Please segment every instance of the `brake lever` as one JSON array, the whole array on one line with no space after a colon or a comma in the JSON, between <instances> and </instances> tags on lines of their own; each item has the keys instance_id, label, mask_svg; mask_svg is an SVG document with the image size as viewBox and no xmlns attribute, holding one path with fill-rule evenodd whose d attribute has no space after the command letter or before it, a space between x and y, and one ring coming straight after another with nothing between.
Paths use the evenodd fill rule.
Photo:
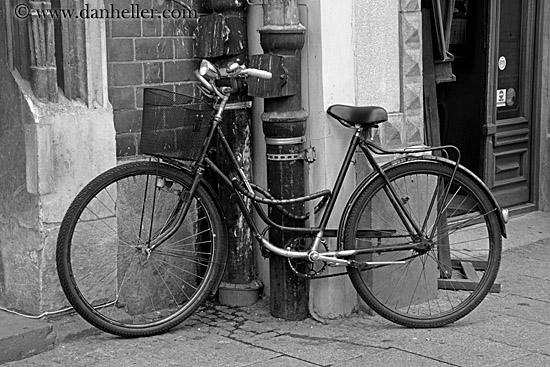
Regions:
<instances>
[{"instance_id":1,"label":"brake lever","mask_svg":"<svg viewBox=\"0 0 550 367\"><path fill-rule=\"evenodd\" d=\"M216 97L216 95L208 90L207 88L199 84L196 84L199 89L203 95L210 99L215 99Z\"/></svg>"},{"instance_id":2,"label":"brake lever","mask_svg":"<svg viewBox=\"0 0 550 367\"><path fill-rule=\"evenodd\" d=\"M232 87L231 93L234 93L238 92L239 88L239 85L237 81L237 78L232 78L230 79L231 85L231 89Z\"/></svg>"}]
</instances>

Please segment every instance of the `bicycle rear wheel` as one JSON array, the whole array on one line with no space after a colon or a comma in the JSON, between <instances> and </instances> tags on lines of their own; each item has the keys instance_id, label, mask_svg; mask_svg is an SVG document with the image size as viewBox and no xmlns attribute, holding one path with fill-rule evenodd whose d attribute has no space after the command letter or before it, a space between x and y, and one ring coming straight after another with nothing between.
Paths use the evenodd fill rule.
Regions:
<instances>
[{"instance_id":1,"label":"bicycle rear wheel","mask_svg":"<svg viewBox=\"0 0 550 367\"><path fill-rule=\"evenodd\" d=\"M359 295L373 310L389 320L408 327L438 327L458 320L473 310L483 299L492 287L498 271L501 253L501 233L497 211L490 198L476 182L459 171L451 182L454 167L437 162L421 161L389 168L386 173L397 196L421 232L421 237L410 233L390 201L386 183L380 176L365 188L354 203L345 226L344 246L346 250L375 249L380 251L366 254L356 255L353 259L359 262L395 262L390 264L371 264L363 268L348 267L349 276ZM387 251L383 246L419 244L416 250Z\"/></svg>"},{"instance_id":2,"label":"bicycle rear wheel","mask_svg":"<svg viewBox=\"0 0 550 367\"><path fill-rule=\"evenodd\" d=\"M77 312L90 323L102 330L119 336L132 337L148 336L164 332L184 320L198 307L221 278L227 255L226 231L220 213L208 192L200 184L193 198L188 194L193 180L188 173L165 164L150 162L136 162L116 167L102 174L89 183L78 195L70 206L62 222L57 243L57 268L62 287L68 299ZM155 249L150 245L171 227L175 228L174 233ZM178 215L189 201L189 211L179 226Z\"/></svg>"}]
</instances>

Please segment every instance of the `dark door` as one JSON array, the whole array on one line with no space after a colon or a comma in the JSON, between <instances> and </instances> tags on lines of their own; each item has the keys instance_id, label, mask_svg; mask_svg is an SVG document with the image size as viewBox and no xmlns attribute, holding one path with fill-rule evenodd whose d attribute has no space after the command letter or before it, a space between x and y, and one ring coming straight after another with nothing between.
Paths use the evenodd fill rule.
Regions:
<instances>
[{"instance_id":1,"label":"dark door","mask_svg":"<svg viewBox=\"0 0 550 367\"><path fill-rule=\"evenodd\" d=\"M489 45L487 95L487 119L482 131L485 140L483 178L502 206L512 206L527 203L531 200L532 120L535 36L535 12L537 0L492 0L490 7L489 35Z\"/></svg>"}]
</instances>

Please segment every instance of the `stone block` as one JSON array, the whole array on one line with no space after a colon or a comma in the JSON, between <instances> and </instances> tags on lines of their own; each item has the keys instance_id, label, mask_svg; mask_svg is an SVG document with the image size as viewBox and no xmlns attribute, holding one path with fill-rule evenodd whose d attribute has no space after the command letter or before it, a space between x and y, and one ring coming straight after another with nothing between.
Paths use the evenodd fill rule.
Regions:
<instances>
[{"instance_id":1,"label":"stone block","mask_svg":"<svg viewBox=\"0 0 550 367\"><path fill-rule=\"evenodd\" d=\"M163 64L160 62L151 62L145 63L143 65L144 83L149 84L158 83L162 83L163 79Z\"/></svg>"},{"instance_id":2,"label":"stone block","mask_svg":"<svg viewBox=\"0 0 550 367\"><path fill-rule=\"evenodd\" d=\"M419 12L414 12L412 13L403 13L400 15L401 27L401 32L403 41L404 50L410 50L412 49L421 51L422 36L421 34L422 28L421 17Z\"/></svg>"},{"instance_id":3,"label":"stone block","mask_svg":"<svg viewBox=\"0 0 550 367\"><path fill-rule=\"evenodd\" d=\"M167 18L163 20L163 25L162 32L163 36L192 36L197 26L197 19L192 18L182 19Z\"/></svg>"},{"instance_id":4,"label":"stone block","mask_svg":"<svg viewBox=\"0 0 550 367\"><path fill-rule=\"evenodd\" d=\"M141 85L143 82L143 78L142 63L115 63L117 64L112 64L112 68L111 72L113 76L113 86L122 86Z\"/></svg>"},{"instance_id":5,"label":"stone block","mask_svg":"<svg viewBox=\"0 0 550 367\"><path fill-rule=\"evenodd\" d=\"M198 60L181 60L179 61L168 61L164 63L164 77L165 82L178 82L191 80L195 80L193 73L195 69L198 69L199 65Z\"/></svg>"},{"instance_id":6,"label":"stone block","mask_svg":"<svg viewBox=\"0 0 550 367\"><path fill-rule=\"evenodd\" d=\"M195 96L197 89L195 85L195 83L183 83L179 84L175 84L175 92L178 93L193 97Z\"/></svg>"},{"instance_id":7,"label":"stone block","mask_svg":"<svg viewBox=\"0 0 550 367\"><path fill-rule=\"evenodd\" d=\"M115 38L118 37L141 37L141 19L110 19L110 25L111 37ZM119 4L118 9L124 9ZM114 6L117 7L117 5Z\"/></svg>"},{"instance_id":8,"label":"stone block","mask_svg":"<svg viewBox=\"0 0 550 367\"><path fill-rule=\"evenodd\" d=\"M407 111L416 111L422 108L422 102L421 98L422 98L421 90L418 89L416 84L409 85L403 85L403 108Z\"/></svg>"},{"instance_id":9,"label":"stone block","mask_svg":"<svg viewBox=\"0 0 550 367\"><path fill-rule=\"evenodd\" d=\"M104 8L109 9L111 5L116 9L122 10L125 9L130 9L131 7L132 0L104 0Z\"/></svg>"},{"instance_id":10,"label":"stone block","mask_svg":"<svg viewBox=\"0 0 550 367\"><path fill-rule=\"evenodd\" d=\"M168 59L173 58L174 53L173 48L172 40L164 38L144 38L140 39L135 39L135 56L137 60L147 60Z\"/></svg>"},{"instance_id":11,"label":"stone block","mask_svg":"<svg viewBox=\"0 0 550 367\"><path fill-rule=\"evenodd\" d=\"M107 61L130 61L134 60L134 50L133 39L127 38L107 38Z\"/></svg>"},{"instance_id":12,"label":"stone block","mask_svg":"<svg viewBox=\"0 0 550 367\"><path fill-rule=\"evenodd\" d=\"M162 35L162 23L160 19L142 19L142 36L145 37L158 37Z\"/></svg>"},{"instance_id":13,"label":"stone block","mask_svg":"<svg viewBox=\"0 0 550 367\"><path fill-rule=\"evenodd\" d=\"M156 1L152 0L133 0L133 3L139 6L140 9L150 9L155 7Z\"/></svg>"},{"instance_id":14,"label":"stone block","mask_svg":"<svg viewBox=\"0 0 550 367\"><path fill-rule=\"evenodd\" d=\"M135 94L135 87L116 87L114 88L109 88L109 99L111 103L114 110L134 109L136 107Z\"/></svg>"},{"instance_id":15,"label":"stone block","mask_svg":"<svg viewBox=\"0 0 550 367\"><path fill-rule=\"evenodd\" d=\"M172 39L174 43L175 57L177 59L184 59L193 58L194 48L194 43L192 38L188 37L180 37Z\"/></svg>"},{"instance_id":16,"label":"stone block","mask_svg":"<svg viewBox=\"0 0 550 367\"><path fill-rule=\"evenodd\" d=\"M422 144L424 141L423 116L421 115L414 116L408 115L403 127L404 130L403 135L404 135L408 145L413 145Z\"/></svg>"},{"instance_id":17,"label":"stone block","mask_svg":"<svg viewBox=\"0 0 550 367\"><path fill-rule=\"evenodd\" d=\"M141 128L142 111L133 109L134 110L130 110L114 111L114 117L115 127L117 134L132 133L139 133Z\"/></svg>"},{"instance_id":18,"label":"stone block","mask_svg":"<svg viewBox=\"0 0 550 367\"><path fill-rule=\"evenodd\" d=\"M116 139L116 151L117 157L132 156L136 155L137 153L138 142L136 133L126 133L122 134L117 134Z\"/></svg>"},{"instance_id":19,"label":"stone block","mask_svg":"<svg viewBox=\"0 0 550 367\"><path fill-rule=\"evenodd\" d=\"M405 142L403 141L401 133L402 122L403 118L403 114L390 114L388 122L381 124L379 128L380 135L382 146L390 148L395 148L403 146Z\"/></svg>"}]
</instances>

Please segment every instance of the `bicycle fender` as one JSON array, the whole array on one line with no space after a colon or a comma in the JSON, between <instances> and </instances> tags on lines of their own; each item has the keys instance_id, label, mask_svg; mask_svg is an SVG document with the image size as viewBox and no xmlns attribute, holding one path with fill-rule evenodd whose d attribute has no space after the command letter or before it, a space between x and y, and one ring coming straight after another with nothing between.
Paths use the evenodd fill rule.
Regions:
<instances>
[{"instance_id":1,"label":"bicycle fender","mask_svg":"<svg viewBox=\"0 0 550 367\"><path fill-rule=\"evenodd\" d=\"M338 250L343 250L343 235L345 224L348 220L351 209L366 186L375 180L378 176L377 172L373 172L363 179L355 189L347 202L339 224L337 236L337 242ZM457 171L471 179L489 198L494 208L497 208L497 215L502 236L507 239L506 224L501 208L493 195L481 179L464 166L459 165ZM412 157L408 156L391 161L380 167L384 171L394 167L415 163L420 161L431 162L438 162L454 169L456 162L442 157L428 156Z\"/></svg>"},{"instance_id":2,"label":"bicycle fender","mask_svg":"<svg viewBox=\"0 0 550 367\"><path fill-rule=\"evenodd\" d=\"M457 170L472 180L489 198L493 206L493 208L497 209L497 216L498 218L502 236L507 239L506 225L506 221L501 208L493 194L486 185L480 178L467 168L461 165L459 165ZM446 158L433 156L423 156L418 159L423 159L429 161L436 161L445 164L451 168L455 168L456 162ZM408 160L415 160L415 158L408 158Z\"/></svg>"},{"instance_id":3,"label":"bicycle fender","mask_svg":"<svg viewBox=\"0 0 550 367\"><path fill-rule=\"evenodd\" d=\"M202 178L199 184L210 196L212 200L215 204L221 215L223 220L227 223L227 218L219 200L214 199L217 197L216 193L210 184ZM188 167L184 165L173 164L169 162L163 162L159 164L164 164L175 168L182 171L191 176L193 175L192 170Z\"/></svg>"}]
</instances>

